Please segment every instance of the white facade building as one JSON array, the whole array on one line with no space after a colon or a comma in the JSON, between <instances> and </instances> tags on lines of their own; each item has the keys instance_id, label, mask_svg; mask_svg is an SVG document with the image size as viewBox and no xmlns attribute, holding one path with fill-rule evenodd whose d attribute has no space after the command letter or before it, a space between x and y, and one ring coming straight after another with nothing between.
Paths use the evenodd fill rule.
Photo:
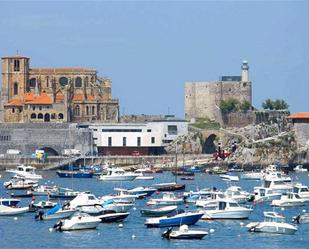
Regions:
<instances>
[{"instance_id":1,"label":"white facade building","mask_svg":"<svg viewBox=\"0 0 309 249\"><path fill-rule=\"evenodd\" d=\"M140 155L159 154L164 153L164 146L165 146L179 136L188 134L188 123L183 120L159 120L161 121L156 121L144 123L134 123L96 124L89 124L89 128L93 131L93 136L94 144L97 148L100 155Z\"/></svg>"}]
</instances>

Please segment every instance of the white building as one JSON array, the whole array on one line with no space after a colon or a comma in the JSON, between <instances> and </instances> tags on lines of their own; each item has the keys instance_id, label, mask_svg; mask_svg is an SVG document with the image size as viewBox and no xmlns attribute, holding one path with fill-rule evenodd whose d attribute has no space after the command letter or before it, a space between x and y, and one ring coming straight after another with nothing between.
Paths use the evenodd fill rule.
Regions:
<instances>
[{"instance_id":1,"label":"white building","mask_svg":"<svg viewBox=\"0 0 309 249\"><path fill-rule=\"evenodd\" d=\"M99 155L153 155L164 153L164 147L178 136L185 135L188 133L188 125L186 121L174 119L170 120L163 120L144 123L132 123L98 124L89 124L89 128L93 131L93 136L94 144L97 148Z\"/></svg>"}]
</instances>

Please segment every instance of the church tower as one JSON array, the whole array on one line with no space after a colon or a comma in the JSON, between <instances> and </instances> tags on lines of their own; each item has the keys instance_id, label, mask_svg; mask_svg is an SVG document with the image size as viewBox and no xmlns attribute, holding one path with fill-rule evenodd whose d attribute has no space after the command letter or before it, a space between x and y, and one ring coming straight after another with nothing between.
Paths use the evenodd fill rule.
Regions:
<instances>
[{"instance_id":1,"label":"church tower","mask_svg":"<svg viewBox=\"0 0 309 249\"><path fill-rule=\"evenodd\" d=\"M247 61L243 61L241 68L242 70L241 78L242 82L249 82L249 66Z\"/></svg>"}]
</instances>

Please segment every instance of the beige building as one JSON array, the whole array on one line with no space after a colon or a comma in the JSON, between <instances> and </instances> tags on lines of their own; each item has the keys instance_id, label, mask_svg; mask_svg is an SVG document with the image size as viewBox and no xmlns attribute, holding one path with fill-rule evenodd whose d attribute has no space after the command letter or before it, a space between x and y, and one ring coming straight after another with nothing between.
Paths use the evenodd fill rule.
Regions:
<instances>
[{"instance_id":1,"label":"beige building","mask_svg":"<svg viewBox=\"0 0 309 249\"><path fill-rule=\"evenodd\" d=\"M241 76L222 76L219 81L197 82L185 82L185 116L186 120L190 120L200 118L206 118L206 117L219 122L222 123L222 115L219 106L221 100L225 100L233 98L241 102L247 100L252 106L252 88L251 83L249 79L249 68L248 63L244 61L241 68L242 69Z\"/></svg>"},{"instance_id":2,"label":"beige building","mask_svg":"<svg viewBox=\"0 0 309 249\"><path fill-rule=\"evenodd\" d=\"M119 104L117 99L112 99L111 90L111 79L97 76L97 71L93 69L83 68L30 68L29 58L19 55L2 58L2 85L0 109L0 122L17 123L61 122L83 122L87 121L100 122L118 122L119 108Z\"/></svg>"}]
</instances>

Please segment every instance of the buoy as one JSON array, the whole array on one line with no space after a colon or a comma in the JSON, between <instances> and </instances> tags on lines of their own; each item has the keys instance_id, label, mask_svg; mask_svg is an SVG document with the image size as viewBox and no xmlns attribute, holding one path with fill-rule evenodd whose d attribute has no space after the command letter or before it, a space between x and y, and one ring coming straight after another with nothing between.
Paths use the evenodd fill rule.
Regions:
<instances>
[{"instance_id":1,"label":"buoy","mask_svg":"<svg viewBox=\"0 0 309 249\"><path fill-rule=\"evenodd\" d=\"M14 220L18 220L18 217L14 217Z\"/></svg>"},{"instance_id":2,"label":"buoy","mask_svg":"<svg viewBox=\"0 0 309 249\"><path fill-rule=\"evenodd\" d=\"M53 230L53 228L49 228L49 232L52 232Z\"/></svg>"},{"instance_id":3,"label":"buoy","mask_svg":"<svg viewBox=\"0 0 309 249\"><path fill-rule=\"evenodd\" d=\"M121 222L118 226L119 228L123 228L123 224Z\"/></svg>"},{"instance_id":4,"label":"buoy","mask_svg":"<svg viewBox=\"0 0 309 249\"><path fill-rule=\"evenodd\" d=\"M135 239L137 237L134 235L132 235L132 239Z\"/></svg>"},{"instance_id":5,"label":"buoy","mask_svg":"<svg viewBox=\"0 0 309 249\"><path fill-rule=\"evenodd\" d=\"M244 226L244 222L240 222L240 226Z\"/></svg>"},{"instance_id":6,"label":"buoy","mask_svg":"<svg viewBox=\"0 0 309 249\"><path fill-rule=\"evenodd\" d=\"M238 234L238 238L239 237L242 235Z\"/></svg>"},{"instance_id":7,"label":"buoy","mask_svg":"<svg viewBox=\"0 0 309 249\"><path fill-rule=\"evenodd\" d=\"M209 231L210 233L214 233L216 231L214 229L210 229Z\"/></svg>"},{"instance_id":8,"label":"buoy","mask_svg":"<svg viewBox=\"0 0 309 249\"><path fill-rule=\"evenodd\" d=\"M301 211L305 213L307 211L304 209Z\"/></svg>"},{"instance_id":9,"label":"buoy","mask_svg":"<svg viewBox=\"0 0 309 249\"><path fill-rule=\"evenodd\" d=\"M136 207L133 207L133 210L136 210Z\"/></svg>"},{"instance_id":10,"label":"buoy","mask_svg":"<svg viewBox=\"0 0 309 249\"><path fill-rule=\"evenodd\" d=\"M283 207L280 209L283 211L286 209Z\"/></svg>"}]
</instances>

